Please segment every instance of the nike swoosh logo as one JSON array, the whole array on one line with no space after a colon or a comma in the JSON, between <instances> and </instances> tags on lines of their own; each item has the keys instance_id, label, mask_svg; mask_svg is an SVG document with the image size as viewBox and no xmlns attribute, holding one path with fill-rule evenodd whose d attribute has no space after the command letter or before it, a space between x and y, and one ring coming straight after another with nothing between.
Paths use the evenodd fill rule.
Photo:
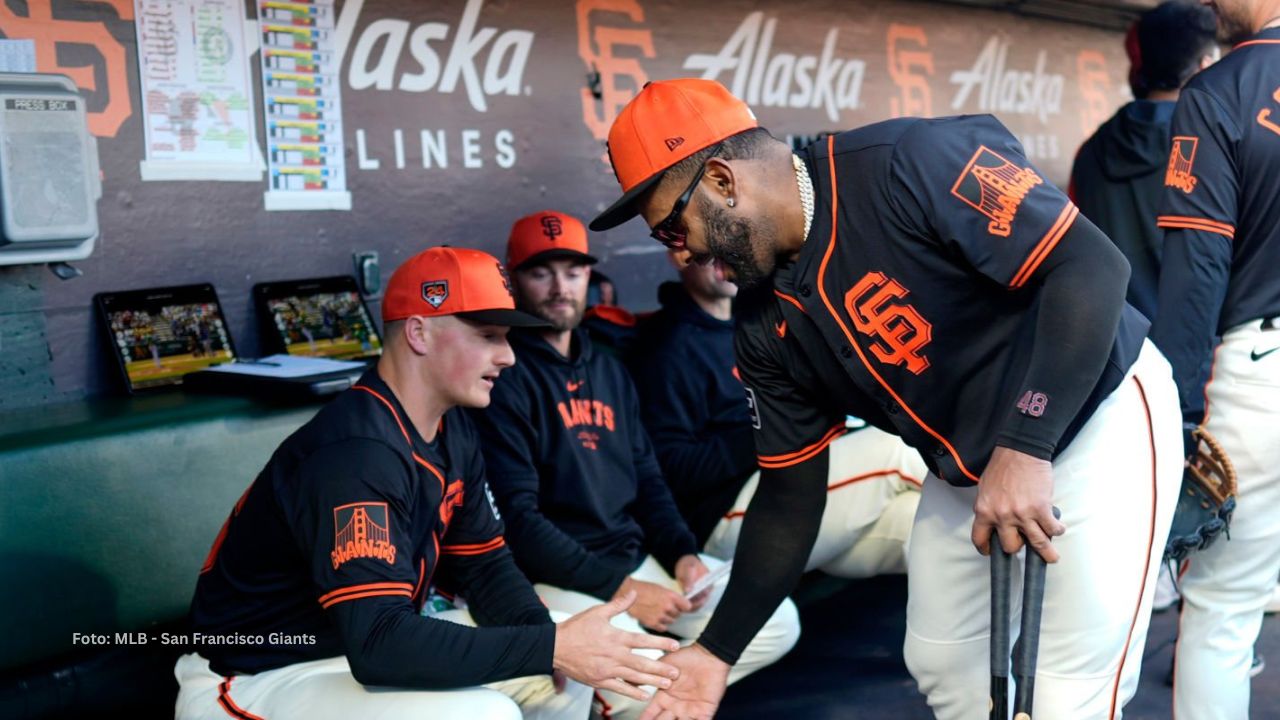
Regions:
<instances>
[{"instance_id":1,"label":"nike swoosh logo","mask_svg":"<svg viewBox=\"0 0 1280 720\"><path fill-rule=\"evenodd\" d=\"M1259 353L1255 350L1251 351L1251 360L1256 362L1280 349L1280 347L1276 347L1261 353Z\"/></svg>"},{"instance_id":2,"label":"nike swoosh logo","mask_svg":"<svg viewBox=\"0 0 1280 720\"><path fill-rule=\"evenodd\" d=\"M566 384L566 389L571 393L577 392L583 383L583 381L568 381Z\"/></svg>"},{"instance_id":3,"label":"nike swoosh logo","mask_svg":"<svg viewBox=\"0 0 1280 720\"><path fill-rule=\"evenodd\" d=\"M785 320L775 326L775 331L779 338L785 338L787 329L787 321Z\"/></svg>"}]
</instances>

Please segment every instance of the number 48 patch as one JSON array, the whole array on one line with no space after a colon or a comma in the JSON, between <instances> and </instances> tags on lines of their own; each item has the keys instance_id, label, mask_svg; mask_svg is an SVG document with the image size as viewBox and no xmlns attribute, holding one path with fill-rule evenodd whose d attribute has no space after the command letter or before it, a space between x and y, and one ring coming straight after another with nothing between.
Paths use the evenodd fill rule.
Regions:
<instances>
[{"instance_id":1,"label":"number 48 patch","mask_svg":"<svg viewBox=\"0 0 1280 720\"><path fill-rule=\"evenodd\" d=\"M1023 414L1035 418L1041 417L1045 411L1049 400L1045 393L1028 390L1022 395L1017 404L1018 410Z\"/></svg>"}]
</instances>

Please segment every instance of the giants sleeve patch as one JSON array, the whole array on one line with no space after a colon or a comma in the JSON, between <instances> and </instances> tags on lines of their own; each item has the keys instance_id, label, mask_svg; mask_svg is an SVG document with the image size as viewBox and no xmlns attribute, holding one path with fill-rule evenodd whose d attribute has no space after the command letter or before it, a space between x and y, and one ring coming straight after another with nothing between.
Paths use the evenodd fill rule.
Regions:
<instances>
[{"instance_id":1,"label":"giants sleeve patch","mask_svg":"<svg viewBox=\"0 0 1280 720\"><path fill-rule=\"evenodd\" d=\"M1028 193L1037 186L1043 183L1043 179L1032 169L1019 167L985 146L980 146L968 163L952 187L951 194L989 218L987 229L990 234L1002 237L1009 237L1020 205Z\"/></svg>"},{"instance_id":2,"label":"giants sleeve patch","mask_svg":"<svg viewBox=\"0 0 1280 720\"><path fill-rule=\"evenodd\" d=\"M387 502L357 502L334 508L334 548L331 553L331 560L335 571L347 562L359 558L381 559L391 566L395 563L396 548L391 542L390 521Z\"/></svg>"},{"instance_id":3,"label":"giants sleeve patch","mask_svg":"<svg viewBox=\"0 0 1280 720\"><path fill-rule=\"evenodd\" d=\"M1196 151L1198 144L1198 138L1186 136L1175 136L1173 140L1165 180L1165 186L1179 189L1184 193L1189 194L1194 190L1197 180L1193 173L1193 169Z\"/></svg>"}]
</instances>

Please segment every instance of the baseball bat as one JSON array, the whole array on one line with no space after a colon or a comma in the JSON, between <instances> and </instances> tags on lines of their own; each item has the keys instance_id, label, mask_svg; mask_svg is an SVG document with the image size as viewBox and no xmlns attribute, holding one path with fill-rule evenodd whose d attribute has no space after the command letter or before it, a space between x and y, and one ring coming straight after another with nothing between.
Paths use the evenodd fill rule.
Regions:
<instances>
[{"instance_id":1,"label":"baseball bat","mask_svg":"<svg viewBox=\"0 0 1280 720\"><path fill-rule=\"evenodd\" d=\"M1033 701L1047 563L1037 551L1027 548L1023 584L1022 610L1019 639L1014 649L1013 668L1015 683L1014 720L1031 720L1033 716ZM1054 518L1060 518L1060 510L1053 507Z\"/></svg>"},{"instance_id":2,"label":"baseball bat","mask_svg":"<svg viewBox=\"0 0 1280 720\"><path fill-rule=\"evenodd\" d=\"M993 533L990 541L991 573L991 620L990 665L991 681L989 701L989 720L1008 720L1008 681L1010 650L1011 612L1011 583L1013 556L1004 551L998 533Z\"/></svg>"}]
</instances>

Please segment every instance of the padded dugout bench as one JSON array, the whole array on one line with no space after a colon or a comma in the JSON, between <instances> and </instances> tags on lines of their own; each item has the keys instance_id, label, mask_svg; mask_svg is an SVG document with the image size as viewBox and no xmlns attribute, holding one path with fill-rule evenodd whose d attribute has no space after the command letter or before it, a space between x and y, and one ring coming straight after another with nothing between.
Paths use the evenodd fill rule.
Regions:
<instances>
[{"instance_id":1,"label":"padded dugout bench","mask_svg":"<svg viewBox=\"0 0 1280 720\"><path fill-rule=\"evenodd\" d=\"M312 417L320 405L269 406L246 399L175 394L161 396L91 401L0 414L0 718L92 717L126 712L143 717L171 717L177 688L172 673L173 660L186 648L160 644L161 632L181 632L199 569L228 512L282 440ZM105 637L105 644L72 643L76 633Z\"/></svg>"}]
</instances>

